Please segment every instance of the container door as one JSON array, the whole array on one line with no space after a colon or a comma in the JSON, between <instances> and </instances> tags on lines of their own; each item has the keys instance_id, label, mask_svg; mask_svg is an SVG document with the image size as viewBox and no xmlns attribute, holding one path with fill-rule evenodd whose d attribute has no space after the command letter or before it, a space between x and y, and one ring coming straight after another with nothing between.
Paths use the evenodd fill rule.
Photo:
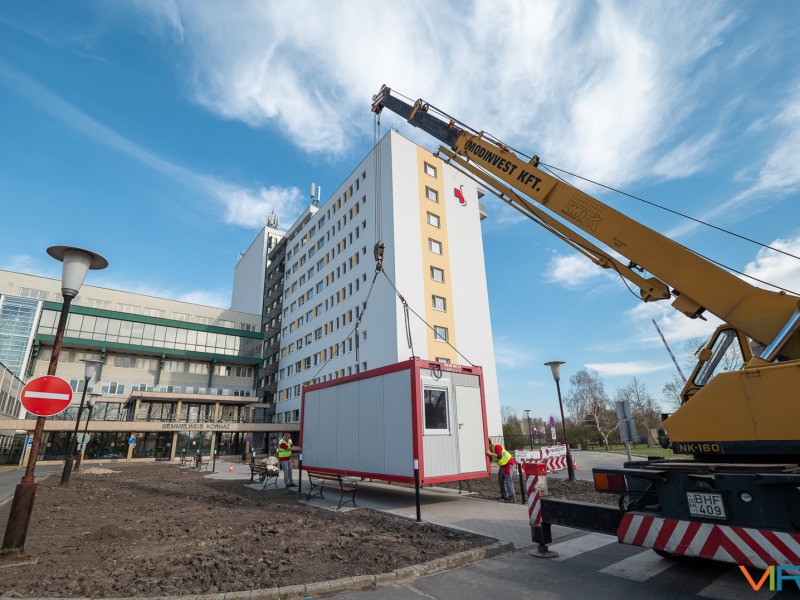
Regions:
<instances>
[{"instance_id":1,"label":"container door","mask_svg":"<svg viewBox=\"0 0 800 600\"><path fill-rule=\"evenodd\" d=\"M456 408L458 445L459 451L459 468L461 473L480 472L486 469L485 443L480 388L460 386L454 386Z\"/></svg>"}]
</instances>

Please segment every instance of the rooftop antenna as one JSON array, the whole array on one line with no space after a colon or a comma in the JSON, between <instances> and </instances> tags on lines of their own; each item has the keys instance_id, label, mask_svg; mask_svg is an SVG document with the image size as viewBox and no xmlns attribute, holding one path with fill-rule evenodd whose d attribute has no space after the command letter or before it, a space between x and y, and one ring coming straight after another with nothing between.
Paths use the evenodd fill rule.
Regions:
<instances>
[{"instance_id":1,"label":"rooftop antenna","mask_svg":"<svg viewBox=\"0 0 800 600\"><path fill-rule=\"evenodd\" d=\"M310 195L311 201L311 205L318 207L319 205L319 201L321 190L321 186L317 186L313 181L311 184L311 190Z\"/></svg>"},{"instance_id":2,"label":"rooftop antenna","mask_svg":"<svg viewBox=\"0 0 800 600\"><path fill-rule=\"evenodd\" d=\"M279 225L279 219L273 207L267 219L266 226L274 229L278 229Z\"/></svg>"}]
</instances>

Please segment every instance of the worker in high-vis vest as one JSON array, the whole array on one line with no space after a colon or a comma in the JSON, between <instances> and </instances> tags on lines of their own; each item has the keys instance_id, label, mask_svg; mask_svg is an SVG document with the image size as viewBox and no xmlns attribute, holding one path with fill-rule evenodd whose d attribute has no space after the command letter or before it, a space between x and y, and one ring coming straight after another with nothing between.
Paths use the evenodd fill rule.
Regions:
<instances>
[{"instance_id":1,"label":"worker in high-vis vest","mask_svg":"<svg viewBox=\"0 0 800 600\"><path fill-rule=\"evenodd\" d=\"M492 440L488 440L489 449L486 451L486 455L496 459L498 467L498 480L501 496L498 500L509 503L515 503L515 492L513 480L513 472L512 467L516 463L512 455L500 444L492 444Z\"/></svg>"},{"instance_id":2,"label":"worker in high-vis vest","mask_svg":"<svg viewBox=\"0 0 800 600\"><path fill-rule=\"evenodd\" d=\"M296 487L293 481L291 456L292 454L292 443L290 433L285 432L278 444L278 454L279 464L284 476L284 481L285 487Z\"/></svg>"}]
</instances>

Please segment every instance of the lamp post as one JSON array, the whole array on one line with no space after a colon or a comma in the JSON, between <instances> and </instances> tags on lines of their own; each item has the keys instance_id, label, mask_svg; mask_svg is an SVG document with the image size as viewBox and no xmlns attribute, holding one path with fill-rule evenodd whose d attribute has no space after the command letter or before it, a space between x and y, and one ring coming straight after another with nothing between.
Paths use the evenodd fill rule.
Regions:
<instances>
[{"instance_id":1,"label":"lamp post","mask_svg":"<svg viewBox=\"0 0 800 600\"><path fill-rule=\"evenodd\" d=\"M70 441L68 455L65 462L61 480L61 485L69 485L70 476L73 469L74 457L77 444L77 438L81 416L83 412L85 400L89 382L95 375L99 366L103 362L90 359L80 359L84 364L84 378L85 384L82 393L75 425L75 429Z\"/></svg>"},{"instance_id":2,"label":"lamp post","mask_svg":"<svg viewBox=\"0 0 800 600\"><path fill-rule=\"evenodd\" d=\"M556 384L564 437L566 448L566 456L568 475L568 480L574 480L575 478L574 467L571 455L569 443L567 435L566 424L560 387L560 367L565 361L550 361L544 365L549 366Z\"/></svg>"},{"instance_id":3,"label":"lamp post","mask_svg":"<svg viewBox=\"0 0 800 600\"><path fill-rule=\"evenodd\" d=\"M62 272L62 289L63 301L47 375L55 376L71 303L78 293L88 271L105 268L109 263L101 256L93 252L79 248L63 246L54 246L47 249L49 255L63 263ZM15 490L2 546L3 551L19 552L23 551L31 516L37 485L33 476L46 417L37 417L37 419L25 474Z\"/></svg>"},{"instance_id":4,"label":"lamp post","mask_svg":"<svg viewBox=\"0 0 800 600\"><path fill-rule=\"evenodd\" d=\"M89 423L91 419L93 413L93 409L96 403L97 399L102 394L96 393L89 394L88 407L88 414L83 433L86 434L88 430ZM85 447L84 450L79 453L76 458L73 470L79 470L81 464L82 458L85 452Z\"/></svg>"},{"instance_id":5,"label":"lamp post","mask_svg":"<svg viewBox=\"0 0 800 600\"><path fill-rule=\"evenodd\" d=\"M525 409L523 412L525 413L529 431L529 435L530 447L532 451L533 449L533 439L531 423L530 414L530 409Z\"/></svg>"}]
</instances>

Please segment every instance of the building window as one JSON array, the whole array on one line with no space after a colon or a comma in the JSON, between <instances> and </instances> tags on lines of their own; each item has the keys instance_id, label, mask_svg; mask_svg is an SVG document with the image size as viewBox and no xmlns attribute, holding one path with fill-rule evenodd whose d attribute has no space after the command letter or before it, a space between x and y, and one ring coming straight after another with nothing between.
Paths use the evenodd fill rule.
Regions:
<instances>
[{"instance_id":1,"label":"building window","mask_svg":"<svg viewBox=\"0 0 800 600\"><path fill-rule=\"evenodd\" d=\"M448 332L447 328L439 326L434 326L434 340L448 342Z\"/></svg>"},{"instance_id":2,"label":"building window","mask_svg":"<svg viewBox=\"0 0 800 600\"><path fill-rule=\"evenodd\" d=\"M437 168L432 165L426 162L424 164L424 170L426 174L432 177L436 178L437 176Z\"/></svg>"},{"instance_id":3,"label":"building window","mask_svg":"<svg viewBox=\"0 0 800 600\"><path fill-rule=\"evenodd\" d=\"M432 305L433 309L440 311L446 311L446 298L434 295L432 297Z\"/></svg>"},{"instance_id":4,"label":"building window","mask_svg":"<svg viewBox=\"0 0 800 600\"><path fill-rule=\"evenodd\" d=\"M189 362L188 367L188 373L193 374L207 375L209 372L209 363Z\"/></svg>"},{"instance_id":5,"label":"building window","mask_svg":"<svg viewBox=\"0 0 800 600\"><path fill-rule=\"evenodd\" d=\"M444 272L442 269L435 267L430 267L431 279L438 282L444 282Z\"/></svg>"},{"instance_id":6,"label":"building window","mask_svg":"<svg viewBox=\"0 0 800 600\"><path fill-rule=\"evenodd\" d=\"M442 254L442 245L439 241L429 238L429 250L434 253L440 255Z\"/></svg>"},{"instance_id":7,"label":"building window","mask_svg":"<svg viewBox=\"0 0 800 600\"><path fill-rule=\"evenodd\" d=\"M47 300L48 295L46 291L26 288L20 288L19 295L21 297L31 298L43 300Z\"/></svg>"},{"instance_id":8,"label":"building window","mask_svg":"<svg viewBox=\"0 0 800 600\"><path fill-rule=\"evenodd\" d=\"M167 372L171 372L180 373L184 372L184 364L182 361L170 360L165 360L163 364L163 371Z\"/></svg>"},{"instance_id":9,"label":"building window","mask_svg":"<svg viewBox=\"0 0 800 600\"><path fill-rule=\"evenodd\" d=\"M153 317L166 318L167 316L166 311L153 308L145 307L141 313L145 316L149 316Z\"/></svg>"},{"instance_id":10,"label":"building window","mask_svg":"<svg viewBox=\"0 0 800 600\"><path fill-rule=\"evenodd\" d=\"M142 309L138 306L119 303L117 305L117 311L126 313L135 314L140 314L141 310Z\"/></svg>"},{"instance_id":11,"label":"building window","mask_svg":"<svg viewBox=\"0 0 800 600\"><path fill-rule=\"evenodd\" d=\"M428 200L438 203L439 202L438 193L437 191L431 188L426 186L425 191L426 196Z\"/></svg>"},{"instance_id":12,"label":"building window","mask_svg":"<svg viewBox=\"0 0 800 600\"><path fill-rule=\"evenodd\" d=\"M112 382L101 382L101 392L106 395L124 395L126 386L124 383Z\"/></svg>"},{"instance_id":13,"label":"building window","mask_svg":"<svg viewBox=\"0 0 800 600\"><path fill-rule=\"evenodd\" d=\"M434 213L428 212L427 215L427 223L432 226L438 228L440 227L440 217Z\"/></svg>"},{"instance_id":14,"label":"building window","mask_svg":"<svg viewBox=\"0 0 800 600\"><path fill-rule=\"evenodd\" d=\"M449 358L441 357L436 357L435 360L437 362L447 364L451 364L451 360Z\"/></svg>"},{"instance_id":15,"label":"building window","mask_svg":"<svg viewBox=\"0 0 800 600\"><path fill-rule=\"evenodd\" d=\"M447 390L438 388L424 388L424 426L425 434L444 434L449 433L448 416L448 407Z\"/></svg>"},{"instance_id":16,"label":"building window","mask_svg":"<svg viewBox=\"0 0 800 600\"><path fill-rule=\"evenodd\" d=\"M132 360L131 361L131 356L116 355L118 356L114 356L114 360L113 363L114 367L126 368L130 368Z\"/></svg>"}]
</instances>

